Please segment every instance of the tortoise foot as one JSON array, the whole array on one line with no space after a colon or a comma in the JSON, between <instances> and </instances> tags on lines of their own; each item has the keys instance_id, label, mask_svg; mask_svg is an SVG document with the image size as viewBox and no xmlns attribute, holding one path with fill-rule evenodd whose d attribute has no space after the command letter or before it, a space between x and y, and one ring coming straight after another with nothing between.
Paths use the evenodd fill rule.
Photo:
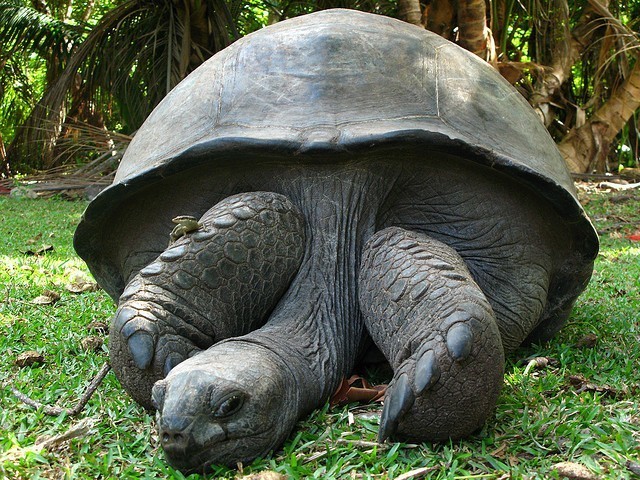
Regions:
<instances>
[{"instance_id":1,"label":"tortoise foot","mask_svg":"<svg viewBox=\"0 0 640 480\"><path fill-rule=\"evenodd\" d=\"M138 301L140 309L136 308L136 302L126 302L115 314L112 329L114 336L120 336L128 348L132 363L140 370L144 370L153 366L160 367L165 375L173 366L201 350L190 339L185 336L170 333L165 324L177 323L180 319L168 319L166 314L161 318L155 317L152 312L143 309L148 303ZM112 338L112 342L117 340Z\"/></svg>"},{"instance_id":2,"label":"tortoise foot","mask_svg":"<svg viewBox=\"0 0 640 480\"><path fill-rule=\"evenodd\" d=\"M165 376L178 364L223 339L242 335L260 326L283 294L300 265L304 250L304 231L302 215L286 197L272 192L251 192L228 197L209 210L187 230L181 230L179 236L172 232L170 246L132 279L123 293L111 328L110 343L112 363L120 380L135 400L147 407L151 408L151 390L154 383Z\"/></svg>"},{"instance_id":3,"label":"tortoise foot","mask_svg":"<svg viewBox=\"0 0 640 480\"><path fill-rule=\"evenodd\" d=\"M394 377L388 388L380 423L378 439L381 443L390 438L416 442L435 441L464 437L481 427L492 410L502 381L504 361L499 343L499 337L495 337L485 323L471 315L466 318L457 315L455 321L444 331L431 332L426 340L396 368Z\"/></svg>"},{"instance_id":4,"label":"tortoise foot","mask_svg":"<svg viewBox=\"0 0 640 480\"><path fill-rule=\"evenodd\" d=\"M481 426L492 410L501 387L504 365L504 356L500 335L492 309L480 288L473 280L461 257L451 248L425 235L394 227L377 232L365 246L359 280L359 300L369 332L394 369L394 377L388 389L380 424L379 441L391 438L413 441L435 441L466 436Z\"/></svg>"}]
</instances>

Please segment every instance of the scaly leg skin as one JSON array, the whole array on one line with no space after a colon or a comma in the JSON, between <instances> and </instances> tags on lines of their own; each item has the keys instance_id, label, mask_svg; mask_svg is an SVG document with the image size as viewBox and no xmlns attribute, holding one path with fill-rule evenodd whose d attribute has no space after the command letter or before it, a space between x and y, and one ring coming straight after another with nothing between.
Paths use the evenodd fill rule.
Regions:
<instances>
[{"instance_id":1,"label":"scaly leg skin","mask_svg":"<svg viewBox=\"0 0 640 480\"><path fill-rule=\"evenodd\" d=\"M244 334L260 326L283 294L299 267L304 254L304 228L302 215L286 197L272 192L251 192L228 197L206 212L199 221L199 229L180 238L169 246L157 259L144 268L130 281L122 295L111 327L110 346L112 365L123 386L137 402L152 409L151 392L154 383L167 375L170 370L185 359L223 339Z\"/></svg>"},{"instance_id":2,"label":"scaly leg skin","mask_svg":"<svg viewBox=\"0 0 640 480\"><path fill-rule=\"evenodd\" d=\"M504 353L493 311L481 290L473 280L462 259L452 248L423 234L392 227L378 232L370 239L365 247L359 278L359 301L369 332L394 369L394 376L388 388L380 423L379 441L394 438L410 441L438 441L466 436L481 427L493 409L501 387L504 369Z\"/></svg>"}]
</instances>

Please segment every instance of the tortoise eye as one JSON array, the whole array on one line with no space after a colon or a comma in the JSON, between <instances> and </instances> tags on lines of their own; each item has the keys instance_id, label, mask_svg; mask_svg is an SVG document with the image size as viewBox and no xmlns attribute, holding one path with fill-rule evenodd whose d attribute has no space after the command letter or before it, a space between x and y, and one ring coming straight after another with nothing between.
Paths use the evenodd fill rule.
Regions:
<instances>
[{"instance_id":1,"label":"tortoise eye","mask_svg":"<svg viewBox=\"0 0 640 480\"><path fill-rule=\"evenodd\" d=\"M163 407L166 390L166 385L163 381L159 381L155 383L152 389L151 400L153 407L160 411Z\"/></svg>"},{"instance_id":2,"label":"tortoise eye","mask_svg":"<svg viewBox=\"0 0 640 480\"><path fill-rule=\"evenodd\" d=\"M220 418L229 416L237 412L242 406L244 402L244 396L236 393L228 397L223 401L215 408L213 413L214 417Z\"/></svg>"}]
</instances>

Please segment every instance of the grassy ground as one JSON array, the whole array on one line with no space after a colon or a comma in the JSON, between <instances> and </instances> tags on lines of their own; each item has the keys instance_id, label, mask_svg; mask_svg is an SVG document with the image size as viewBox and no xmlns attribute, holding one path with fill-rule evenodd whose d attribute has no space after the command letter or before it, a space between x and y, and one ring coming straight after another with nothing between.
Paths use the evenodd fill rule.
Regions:
<instances>
[{"instance_id":1,"label":"grassy ground","mask_svg":"<svg viewBox=\"0 0 640 480\"><path fill-rule=\"evenodd\" d=\"M295 478L397 478L416 469L415 477L438 479L516 479L559 478L564 467L556 465L567 461L582 465L595 478L618 479L640 478L640 417L638 401L640 394L640 244L624 237L640 227L640 197L594 191L582 198L602 235L602 247L591 284L577 304L570 322L550 345L520 350L509 358L504 388L495 413L482 431L466 441L437 445L374 444L380 406L353 406L335 410L324 409L301 423L281 450L269 458L244 467L244 475L270 470ZM0 477L21 479L54 478L185 478L164 463L151 417L125 395L111 372L78 418L50 417L19 402L9 389L10 385L45 403L71 407L80 397L88 381L108 358L106 345L87 348L85 337L105 337L96 321L107 322L115 309L103 291L69 292L67 285L87 278L86 266L72 253L71 236L85 203L59 200L21 200L0 198L0 352ZM44 355L44 364L23 368L14 365L18 355L31 349ZM57 438L85 419L89 431L71 440ZM54 304L33 304L33 300L49 290L61 296ZM546 368L526 368L533 357L547 357ZM210 476L232 478L239 472L220 469ZM43 449L45 439L54 439Z\"/></svg>"}]
</instances>

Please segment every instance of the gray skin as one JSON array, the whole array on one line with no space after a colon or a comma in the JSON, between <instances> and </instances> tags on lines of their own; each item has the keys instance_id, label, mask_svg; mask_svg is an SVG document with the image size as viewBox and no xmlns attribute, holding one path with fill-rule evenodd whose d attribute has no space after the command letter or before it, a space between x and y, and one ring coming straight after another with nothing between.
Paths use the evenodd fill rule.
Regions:
<instances>
[{"instance_id":1,"label":"gray skin","mask_svg":"<svg viewBox=\"0 0 640 480\"><path fill-rule=\"evenodd\" d=\"M169 463L184 471L202 471L212 464L236 465L277 449L300 418L324 404L374 341L394 371L381 415L379 440L437 441L467 436L480 427L491 413L501 389L505 355L524 343L547 340L562 326L591 275L598 245L595 233L574 195L570 178L550 137L517 93L488 66L436 36L399 21L337 9L279 23L239 41L204 64L166 98L138 132L119 168L113 185L91 203L76 233L75 246L98 280L119 304L110 333L111 364L125 389L142 405L157 409L160 439Z\"/></svg>"}]
</instances>

